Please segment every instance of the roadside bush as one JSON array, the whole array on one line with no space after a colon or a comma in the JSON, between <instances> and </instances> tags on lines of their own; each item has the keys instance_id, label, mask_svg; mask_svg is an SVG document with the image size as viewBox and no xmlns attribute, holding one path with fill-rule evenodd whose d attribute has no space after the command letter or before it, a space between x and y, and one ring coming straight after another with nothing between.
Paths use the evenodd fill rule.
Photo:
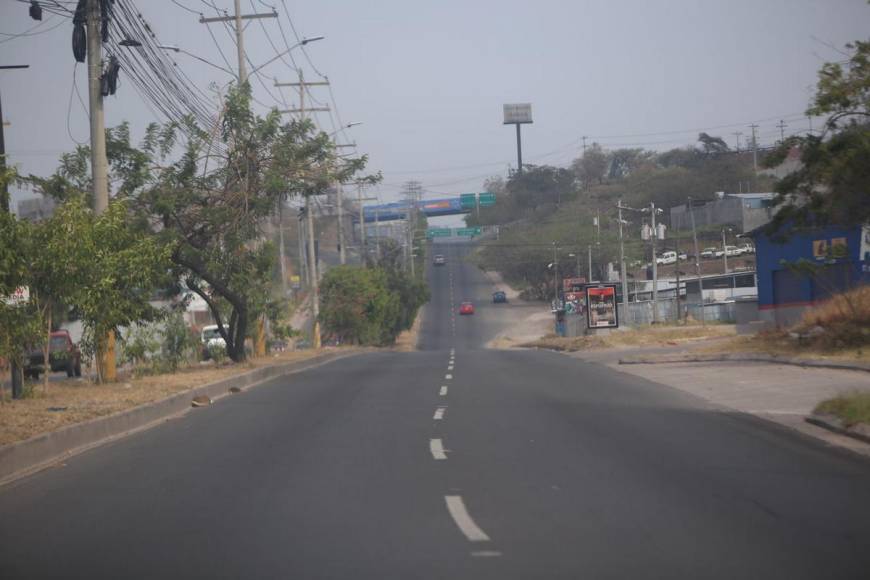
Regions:
<instances>
[{"instance_id":1,"label":"roadside bush","mask_svg":"<svg viewBox=\"0 0 870 580\"><path fill-rule=\"evenodd\" d=\"M341 343L369 345L382 345L393 344L399 333L411 327L419 309L429 298L429 291L424 281L412 278L397 268L341 266L328 271L322 282L320 319L326 333Z\"/></svg>"},{"instance_id":2,"label":"roadside bush","mask_svg":"<svg viewBox=\"0 0 870 580\"><path fill-rule=\"evenodd\" d=\"M161 355L162 361L171 372L175 372L181 363L188 361L196 351L197 339L190 331L180 311L175 311L167 318L164 328Z\"/></svg>"}]
</instances>

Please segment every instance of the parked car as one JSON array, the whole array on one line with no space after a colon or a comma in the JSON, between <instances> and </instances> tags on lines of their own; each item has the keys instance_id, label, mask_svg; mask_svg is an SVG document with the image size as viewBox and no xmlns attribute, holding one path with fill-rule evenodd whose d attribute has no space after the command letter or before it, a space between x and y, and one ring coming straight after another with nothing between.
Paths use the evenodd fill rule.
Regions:
<instances>
[{"instance_id":1,"label":"parked car","mask_svg":"<svg viewBox=\"0 0 870 580\"><path fill-rule=\"evenodd\" d=\"M734 257L739 256L743 254L743 250L739 247L735 246L727 245L725 247L725 255L729 257Z\"/></svg>"},{"instance_id":2,"label":"parked car","mask_svg":"<svg viewBox=\"0 0 870 580\"><path fill-rule=\"evenodd\" d=\"M220 333L218 329L218 325L207 325L202 328L201 333L201 338L203 359L208 360L210 357L210 348L221 347L226 348L226 341Z\"/></svg>"},{"instance_id":3,"label":"parked car","mask_svg":"<svg viewBox=\"0 0 870 580\"><path fill-rule=\"evenodd\" d=\"M682 252L678 255L678 259L682 261L684 261L688 260L688 255L686 252Z\"/></svg>"},{"instance_id":4,"label":"parked car","mask_svg":"<svg viewBox=\"0 0 870 580\"><path fill-rule=\"evenodd\" d=\"M656 263L660 265L664 265L675 264L677 261L677 256L676 252L672 251L668 251L663 253L660 257L656 258Z\"/></svg>"},{"instance_id":5,"label":"parked car","mask_svg":"<svg viewBox=\"0 0 870 580\"><path fill-rule=\"evenodd\" d=\"M446 264L446 259L443 255L439 254L438 254L433 257L433 265L438 266L442 266Z\"/></svg>"},{"instance_id":6,"label":"parked car","mask_svg":"<svg viewBox=\"0 0 870 580\"><path fill-rule=\"evenodd\" d=\"M742 249L742 250L744 254L754 254L755 250L754 246L750 243L746 243L741 246L738 247Z\"/></svg>"},{"instance_id":7,"label":"parked car","mask_svg":"<svg viewBox=\"0 0 870 580\"><path fill-rule=\"evenodd\" d=\"M716 248L714 252L714 258L721 258L725 255L725 251L724 248Z\"/></svg>"},{"instance_id":8,"label":"parked car","mask_svg":"<svg viewBox=\"0 0 870 580\"><path fill-rule=\"evenodd\" d=\"M507 303L508 301L506 294L502 291L497 291L493 293L492 298L493 303Z\"/></svg>"},{"instance_id":9,"label":"parked car","mask_svg":"<svg viewBox=\"0 0 870 580\"><path fill-rule=\"evenodd\" d=\"M474 308L473 303L469 302L462 302L459 311L459 315L474 315Z\"/></svg>"},{"instance_id":10,"label":"parked car","mask_svg":"<svg viewBox=\"0 0 870 580\"><path fill-rule=\"evenodd\" d=\"M65 371L68 377L81 376L81 354L67 330L60 330L51 333L49 343L49 363L47 371L44 359L44 352L42 347L33 349L28 355L24 370L25 376L38 379L40 374L44 372L52 372Z\"/></svg>"},{"instance_id":11,"label":"parked car","mask_svg":"<svg viewBox=\"0 0 870 580\"><path fill-rule=\"evenodd\" d=\"M711 259L716 257L717 248L713 247L706 247L701 253L701 259ZM718 256L721 257L721 254Z\"/></svg>"}]
</instances>

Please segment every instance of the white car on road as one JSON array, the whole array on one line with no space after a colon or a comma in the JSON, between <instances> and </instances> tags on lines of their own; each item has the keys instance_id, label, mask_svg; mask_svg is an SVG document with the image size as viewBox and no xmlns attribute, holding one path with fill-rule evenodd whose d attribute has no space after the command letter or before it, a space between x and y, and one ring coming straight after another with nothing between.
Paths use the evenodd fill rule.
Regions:
<instances>
[{"instance_id":1,"label":"white car on road","mask_svg":"<svg viewBox=\"0 0 870 580\"><path fill-rule=\"evenodd\" d=\"M677 261L677 256L676 252L672 251L668 251L663 253L660 257L656 258L656 263L660 265L664 265L675 264Z\"/></svg>"}]
</instances>

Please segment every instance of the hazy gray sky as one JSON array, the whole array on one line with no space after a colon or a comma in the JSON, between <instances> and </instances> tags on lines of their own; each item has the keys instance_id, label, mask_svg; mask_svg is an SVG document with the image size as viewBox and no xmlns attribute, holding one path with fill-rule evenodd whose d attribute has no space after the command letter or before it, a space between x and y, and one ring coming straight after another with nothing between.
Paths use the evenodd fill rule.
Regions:
<instances>
[{"instance_id":1,"label":"hazy gray sky","mask_svg":"<svg viewBox=\"0 0 870 580\"><path fill-rule=\"evenodd\" d=\"M313 64L330 78L342 120L364 122L347 133L370 158L370 168L385 173L380 195L391 200L407 179L421 180L428 196L480 190L485 176L503 174L516 160L514 129L501 123L503 102L533 102L534 125L524 127L524 162L564 165L578 155L583 134L607 147L634 146L662 149L694 143L699 129L722 136L733 146L738 130L747 138L751 121L759 123L762 144L778 138L777 121L786 119L788 133L807 129L803 116L821 63L844 58L834 48L869 36L870 8L864 0L536 0L447 0L425 2L421 0L286 0L287 14L280 0L242 0L243 11L265 11L274 4L289 35L289 16L301 36L325 35L326 39L307 47ZM76 67L70 50L72 24L54 16L26 37L10 37L33 27L24 2L0 0L0 64L31 64L30 71L0 71L0 84L10 160L24 172L49 174L60 154L88 137L87 115L72 90L74 69L82 98L87 99L85 67ZM221 54L198 16L167 0L136 0L137 5L162 43L176 45L224 66ZM129 120L137 133L155 117L122 71L118 95L106 99L107 125ZM174 60L204 90L212 82L226 83L231 77L180 53ZM246 28L245 43L252 62L261 63L276 55L258 21ZM211 29L233 68L236 63L234 43L221 24L211 24ZM267 79L292 80L296 73L278 61L262 70ZM215 11L203 0L177 0L190 9L213 16ZM275 20L261 21L277 46L284 46ZM294 54L309 81L318 77L297 49ZM253 84L256 97L266 105L276 102L258 83ZM212 0L219 8L232 10L233 0ZM328 90L311 88L319 100L328 101ZM318 115L325 130L333 131L328 115ZM286 102L293 103L296 95L284 89Z\"/></svg>"}]
</instances>

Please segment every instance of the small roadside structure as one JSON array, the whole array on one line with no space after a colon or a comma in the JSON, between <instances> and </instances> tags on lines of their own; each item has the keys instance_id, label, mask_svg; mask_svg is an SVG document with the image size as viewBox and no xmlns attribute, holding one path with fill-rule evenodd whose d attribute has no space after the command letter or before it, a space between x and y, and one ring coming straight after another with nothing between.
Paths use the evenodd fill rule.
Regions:
<instances>
[{"instance_id":1,"label":"small roadside structure","mask_svg":"<svg viewBox=\"0 0 870 580\"><path fill-rule=\"evenodd\" d=\"M771 235L762 226L748 233L755 241L759 320L780 327L787 327L799 321L805 310L829 298L833 295L870 282L870 226L831 226L820 227L785 227Z\"/></svg>"}]
</instances>

